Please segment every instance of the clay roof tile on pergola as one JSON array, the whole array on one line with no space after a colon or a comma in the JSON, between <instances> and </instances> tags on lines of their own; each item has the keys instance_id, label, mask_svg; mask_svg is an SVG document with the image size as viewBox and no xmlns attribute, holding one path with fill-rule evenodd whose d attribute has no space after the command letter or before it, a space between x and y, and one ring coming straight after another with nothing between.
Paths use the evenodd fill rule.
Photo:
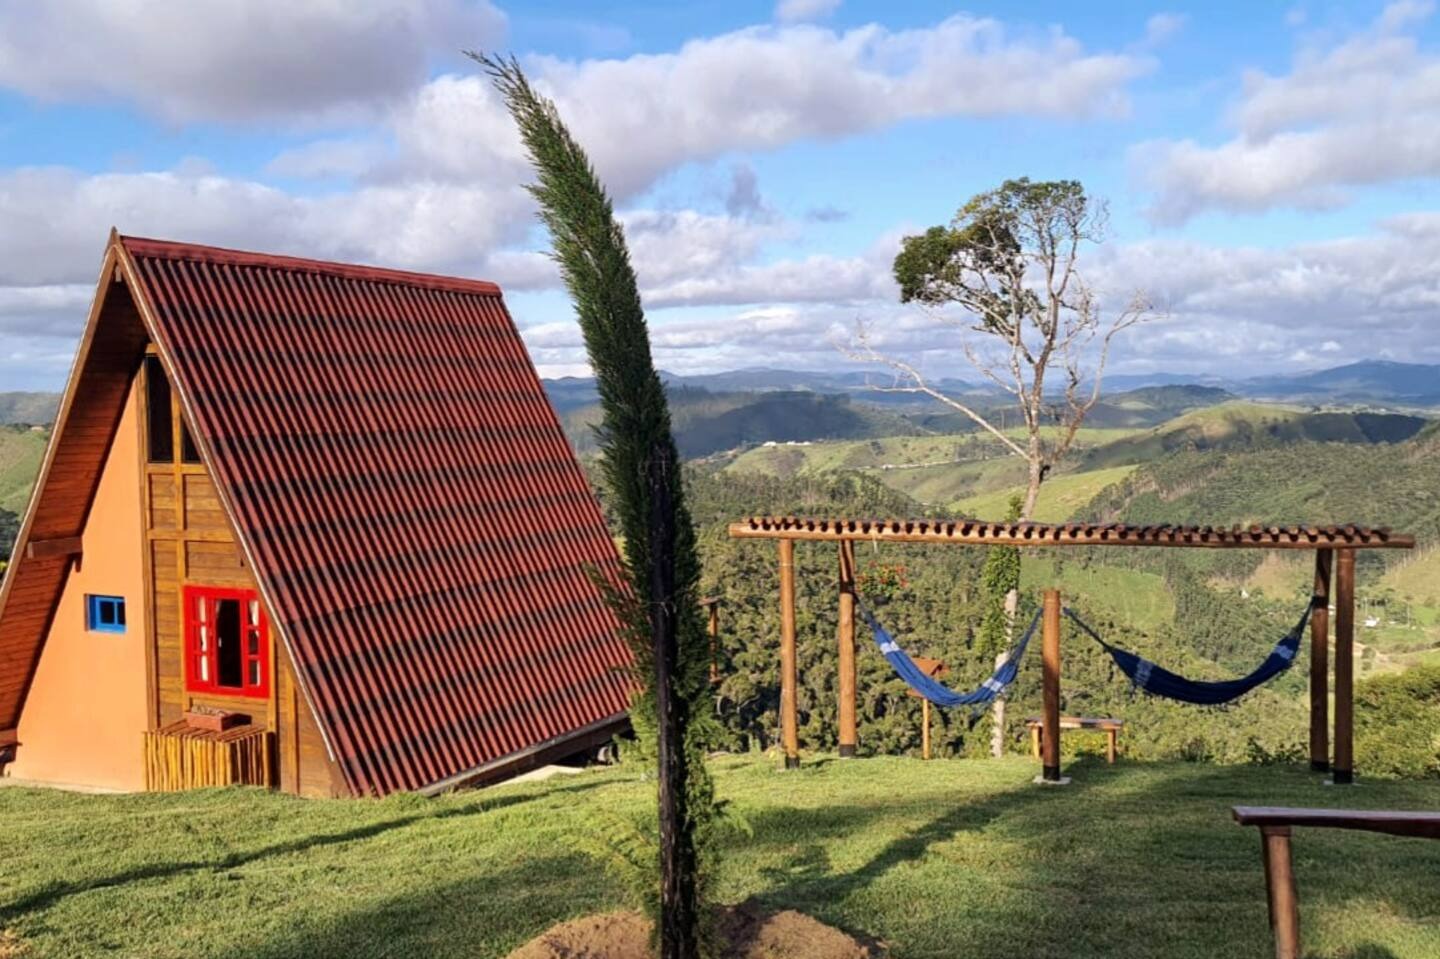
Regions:
<instances>
[{"instance_id":1,"label":"clay roof tile on pergola","mask_svg":"<svg viewBox=\"0 0 1440 959\"><path fill-rule=\"evenodd\" d=\"M1379 528L1352 524L1321 526L1257 526L1145 525L1074 523L999 523L974 520L875 520L758 516L730 524L729 535L736 538L786 539L825 541L864 540L899 542L1021 546L1134 546L1277 549L1382 548L1413 549L1414 537Z\"/></svg>"}]
</instances>

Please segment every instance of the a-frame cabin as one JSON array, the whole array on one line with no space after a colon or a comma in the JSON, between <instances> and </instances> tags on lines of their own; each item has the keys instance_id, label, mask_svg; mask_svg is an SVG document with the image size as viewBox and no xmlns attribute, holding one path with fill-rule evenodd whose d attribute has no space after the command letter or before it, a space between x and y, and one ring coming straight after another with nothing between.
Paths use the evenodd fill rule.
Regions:
<instances>
[{"instance_id":1,"label":"a-frame cabin","mask_svg":"<svg viewBox=\"0 0 1440 959\"><path fill-rule=\"evenodd\" d=\"M0 770L34 781L134 790L251 782L305 795L375 795L491 780L595 746L624 724L629 692L628 651L592 577L619 574L614 542L496 286L487 283L111 235L92 309L0 597Z\"/></svg>"}]
</instances>

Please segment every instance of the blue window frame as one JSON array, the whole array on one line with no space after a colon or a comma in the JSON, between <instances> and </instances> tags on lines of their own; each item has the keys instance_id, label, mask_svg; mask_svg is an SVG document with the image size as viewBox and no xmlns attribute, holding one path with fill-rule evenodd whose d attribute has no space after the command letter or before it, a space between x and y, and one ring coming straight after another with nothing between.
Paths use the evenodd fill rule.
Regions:
<instances>
[{"instance_id":1,"label":"blue window frame","mask_svg":"<svg viewBox=\"0 0 1440 959\"><path fill-rule=\"evenodd\" d=\"M112 633L124 633L126 629L125 601L123 597L96 595L87 595L86 614L86 627L89 631Z\"/></svg>"}]
</instances>

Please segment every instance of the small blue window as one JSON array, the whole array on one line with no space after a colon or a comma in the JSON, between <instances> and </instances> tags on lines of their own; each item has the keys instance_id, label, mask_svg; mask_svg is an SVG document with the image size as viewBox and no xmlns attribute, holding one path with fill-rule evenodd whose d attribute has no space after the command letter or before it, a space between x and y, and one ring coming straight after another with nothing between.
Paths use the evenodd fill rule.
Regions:
<instances>
[{"instance_id":1,"label":"small blue window","mask_svg":"<svg viewBox=\"0 0 1440 959\"><path fill-rule=\"evenodd\" d=\"M97 632L122 633L126 631L125 601L123 597L96 595L87 595L86 629Z\"/></svg>"}]
</instances>

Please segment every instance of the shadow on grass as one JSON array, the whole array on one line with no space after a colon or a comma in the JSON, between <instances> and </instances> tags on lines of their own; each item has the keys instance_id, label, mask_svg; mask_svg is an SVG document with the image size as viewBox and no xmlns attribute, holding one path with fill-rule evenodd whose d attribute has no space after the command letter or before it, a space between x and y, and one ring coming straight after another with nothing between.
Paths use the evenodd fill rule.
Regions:
<instances>
[{"instance_id":1,"label":"shadow on grass","mask_svg":"<svg viewBox=\"0 0 1440 959\"><path fill-rule=\"evenodd\" d=\"M897 956L964 956L968 959L1110 959L1261 957L1272 954L1257 836L1229 822L1231 804L1365 805L1358 795L1322 791L1308 778L1290 771L1130 765L1110 769L1087 759L1069 766L1073 784L1059 788L1022 785L980 794L960 793L951 806L931 787L921 796L819 808L766 808L747 814L754 836L730 846L750 886L767 908L795 908L848 931L890 939ZM362 906L344 898L256 925L207 954L232 959L361 959L398 956L499 956L558 921L616 907L621 901L600 867L585 856L548 845L480 866L458 859L443 883L386 896L383 888ZM1314 832L1296 838L1302 904L1310 916L1341 908L1356 916L1371 899L1412 927L1434 922L1438 900L1430 878L1440 873L1440 843ZM173 865L156 874L227 868L268 856L371 837L425 820L475 815L575 790L561 788L409 816L211 862ZM1323 955L1348 959L1403 959L1432 954L1399 943L1410 932L1353 926L1331 934ZM869 855L853 855L856 842L871 842ZM57 891L62 895L128 879Z\"/></svg>"},{"instance_id":2,"label":"shadow on grass","mask_svg":"<svg viewBox=\"0 0 1440 959\"><path fill-rule=\"evenodd\" d=\"M287 919L281 932L260 932L258 943L234 942L218 955L226 959L391 959L395 957L469 957L502 956L560 921L617 907L596 888L601 871L579 853L527 859L505 868L392 898L378 906L337 915L303 915Z\"/></svg>"},{"instance_id":3,"label":"shadow on grass","mask_svg":"<svg viewBox=\"0 0 1440 959\"><path fill-rule=\"evenodd\" d=\"M13 902L0 906L0 927L28 913L47 909L68 897L99 889L121 886L134 882L168 878L199 871L221 871L234 869L272 857L300 853L312 849L366 840L419 823L488 814L522 803L563 793L581 792L607 784L600 780L554 788L541 793L486 798L481 794L475 804L432 811L425 810L337 832L311 835L249 851L235 852L210 859L158 863L107 876L73 882L58 882L47 884Z\"/></svg>"},{"instance_id":4,"label":"shadow on grass","mask_svg":"<svg viewBox=\"0 0 1440 959\"><path fill-rule=\"evenodd\" d=\"M836 871L834 849L878 820L915 811L903 796L882 805L771 811L752 819L759 842L793 849L782 864L760 869L768 887L756 897L771 908L796 908L851 931L899 938L903 955L955 955L1012 959L1017 956L1158 957L1267 956L1272 951L1258 838L1230 822L1230 805L1276 799L1282 804L1345 805L1356 798L1321 792L1304 774L1197 766L1108 768L1089 758L1071 765L1074 781L1064 788L1028 786L973 798L959 797L954 807L890 842L856 868ZM1333 910L1355 916L1358 902L1376 900L1400 922L1390 935L1428 937L1440 908L1435 884L1413 878L1440 874L1440 844L1395 839L1314 833L1297 836L1296 852L1303 909L1313 917ZM1026 850L1020 862L1003 864L988 876L984 847L965 843L942 852L946 843L998 828L1004 843ZM1353 928L1327 934L1330 941L1360 934L1369 940L1340 954L1350 959L1400 959L1372 930ZM939 917L933 929L917 916ZM888 903L897 894L912 901Z\"/></svg>"},{"instance_id":5,"label":"shadow on grass","mask_svg":"<svg viewBox=\"0 0 1440 959\"><path fill-rule=\"evenodd\" d=\"M822 846L814 845L804 849L789 868L769 871L768 877L785 883L772 894L777 902L791 898L823 903L843 900L896 867L923 859L937 844L950 841L963 832L984 830L1001 816L1024 816L1032 809L1070 802L1083 802L1090 783L1074 779L1069 785L1052 787L1038 785L988 796L978 801L963 802L905 836L894 839L861 867L842 874L830 874ZM905 808L904 800L881 807L844 807L824 811L807 823L815 811L777 811L775 827L791 830L802 828L837 837ZM926 802L926 808L934 807L934 802Z\"/></svg>"}]
</instances>

